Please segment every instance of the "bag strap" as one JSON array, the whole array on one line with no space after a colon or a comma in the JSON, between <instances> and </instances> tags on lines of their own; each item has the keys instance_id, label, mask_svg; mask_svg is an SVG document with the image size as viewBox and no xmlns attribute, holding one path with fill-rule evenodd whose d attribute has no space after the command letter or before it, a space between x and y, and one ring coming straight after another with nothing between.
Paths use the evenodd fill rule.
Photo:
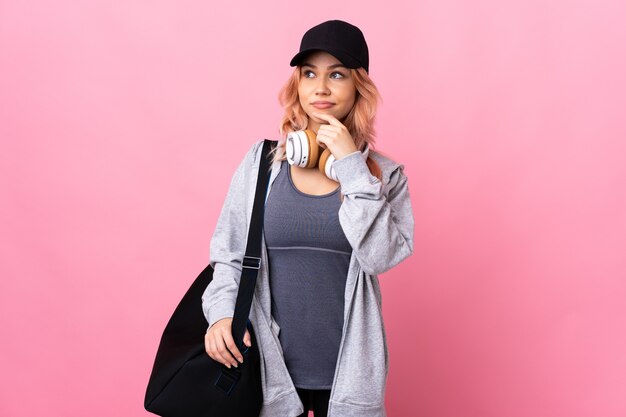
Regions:
<instances>
[{"instance_id":1,"label":"bag strap","mask_svg":"<svg viewBox=\"0 0 626 417\"><path fill-rule=\"evenodd\" d=\"M250 311L258 274L261 264L261 243L265 201L270 176L268 154L275 147L276 141L265 139L259 166L254 202L249 229L245 254L242 264L242 270L234 313L232 324L232 336L239 350L248 348L242 343Z\"/></svg>"}]
</instances>

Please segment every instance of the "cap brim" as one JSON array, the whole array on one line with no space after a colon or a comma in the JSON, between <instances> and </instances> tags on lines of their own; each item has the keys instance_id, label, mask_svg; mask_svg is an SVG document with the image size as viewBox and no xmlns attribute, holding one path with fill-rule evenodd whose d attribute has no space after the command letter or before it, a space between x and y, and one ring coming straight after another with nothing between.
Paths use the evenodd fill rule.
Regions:
<instances>
[{"instance_id":1,"label":"cap brim","mask_svg":"<svg viewBox=\"0 0 626 417\"><path fill-rule=\"evenodd\" d=\"M345 54L326 48L308 48L298 53L294 56L290 62L290 66L294 67L300 64L304 57L310 53L316 51L321 51L328 52L340 61L344 65L348 68L352 68L355 69L361 67L360 63L349 55Z\"/></svg>"}]
</instances>

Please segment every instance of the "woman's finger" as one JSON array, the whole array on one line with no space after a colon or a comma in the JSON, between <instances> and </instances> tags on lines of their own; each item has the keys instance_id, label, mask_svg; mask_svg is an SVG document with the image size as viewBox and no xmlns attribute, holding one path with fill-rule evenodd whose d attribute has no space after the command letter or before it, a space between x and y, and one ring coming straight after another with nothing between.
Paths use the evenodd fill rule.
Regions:
<instances>
[{"instance_id":1,"label":"woman's finger","mask_svg":"<svg viewBox=\"0 0 626 417\"><path fill-rule=\"evenodd\" d=\"M318 130L317 135L323 134L330 135L337 135L341 132L341 128L337 127L338 126L326 125L321 125Z\"/></svg>"},{"instance_id":2,"label":"woman's finger","mask_svg":"<svg viewBox=\"0 0 626 417\"><path fill-rule=\"evenodd\" d=\"M226 332L224 335L224 341L226 342L226 346L230 352L239 362L243 363L243 358L240 352L235 343L231 332ZM236 362L235 365L233 366L236 366Z\"/></svg>"},{"instance_id":3,"label":"woman's finger","mask_svg":"<svg viewBox=\"0 0 626 417\"><path fill-rule=\"evenodd\" d=\"M223 337L218 333L216 340L216 351L219 359L217 360L229 368L232 366L237 366L237 363L228 350L224 341Z\"/></svg>"},{"instance_id":4,"label":"woman's finger","mask_svg":"<svg viewBox=\"0 0 626 417\"><path fill-rule=\"evenodd\" d=\"M208 332L206 335L205 333L205 340L204 338L205 344L205 350L208 356L212 359L214 359L213 356L213 352L211 344L211 338Z\"/></svg>"},{"instance_id":5,"label":"woman's finger","mask_svg":"<svg viewBox=\"0 0 626 417\"><path fill-rule=\"evenodd\" d=\"M251 347L251 336L248 330L246 329L243 340L245 345L249 347Z\"/></svg>"},{"instance_id":6,"label":"woman's finger","mask_svg":"<svg viewBox=\"0 0 626 417\"><path fill-rule=\"evenodd\" d=\"M213 337L209 337L210 354L209 356L214 360L218 362L222 363L223 359L221 358L217 349L215 335L211 336Z\"/></svg>"}]
</instances>

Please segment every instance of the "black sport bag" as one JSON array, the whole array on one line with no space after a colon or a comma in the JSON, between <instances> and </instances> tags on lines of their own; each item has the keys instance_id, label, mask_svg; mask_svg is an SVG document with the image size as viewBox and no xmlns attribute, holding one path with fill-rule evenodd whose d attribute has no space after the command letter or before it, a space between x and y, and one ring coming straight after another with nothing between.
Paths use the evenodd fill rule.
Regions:
<instances>
[{"instance_id":1,"label":"black sport bag","mask_svg":"<svg viewBox=\"0 0 626 417\"><path fill-rule=\"evenodd\" d=\"M266 191L269 180L269 168L268 155L275 142L266 139L264 142L249 233L232 325L233 337L243 357L243 363L230 369L209 357L205 350L204 339L208 324L203 313L201 297L213 276L213 269L209 264L195 280L178 305L163 332L146 392L144 406L146 410L164 417L258 417L263 401L261 381L260 356L253 327L248 319L260 264L262 224ZM251 332L251 348L242 343L246 327Z\"/></svg>"}]
</instances>

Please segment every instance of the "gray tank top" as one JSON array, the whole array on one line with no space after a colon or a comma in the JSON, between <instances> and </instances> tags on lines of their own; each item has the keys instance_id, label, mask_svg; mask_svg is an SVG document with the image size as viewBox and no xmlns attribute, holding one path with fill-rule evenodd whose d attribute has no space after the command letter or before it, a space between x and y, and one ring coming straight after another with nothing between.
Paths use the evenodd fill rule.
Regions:
<instances>
[{"instance_id":1,"label":"gray tank top","mask_svg":"<svg viewBox=\"0 0 626 417\"><path fill-rule=\"evenodd\" d=\"M297 190L291 178L289 164L284 160L278 175L272 185L266 204L264 216L264 231L269 260L270 284L272 299L272 315L280 327L279 339L284 352L285 362L295 386L306 389L331 389L343 327L345 285L352 249L344 234L338 219L338 211L341 204L339 190L320 196L309 195Z\"/></svg>"}]
</instances>

